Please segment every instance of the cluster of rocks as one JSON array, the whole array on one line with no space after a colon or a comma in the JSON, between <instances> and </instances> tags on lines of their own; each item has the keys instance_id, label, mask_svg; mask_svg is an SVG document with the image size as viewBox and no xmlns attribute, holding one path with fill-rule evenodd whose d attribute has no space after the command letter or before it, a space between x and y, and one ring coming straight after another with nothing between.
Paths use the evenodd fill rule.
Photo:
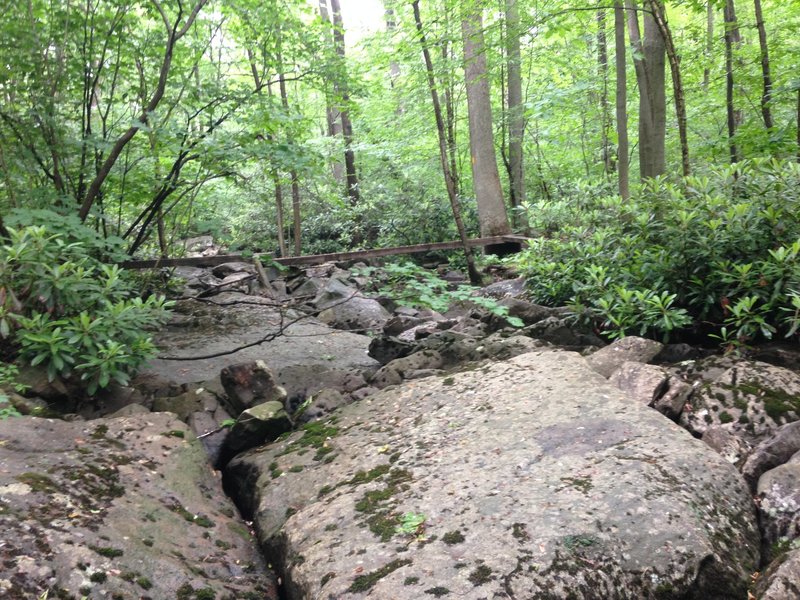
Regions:
<instances>
[{"instance_id":1,"label":"cluster of rocks","mask_svg":"<svg viewBox=\"0 0 800 600\"><path fill-rule=\"evenodd\" d=\"M128 435L163 446L162 456L204 448L214 466L224 471L226 488L253 524L263 551L279 571L289 598L422 597L566 597L745 598L751 577L756 598L792 598L800 569L800 485L800 376L791 370L761 362L702 355L691 347L628 337L607 346L591 331L575 326L564 309L540 307L525 300L522 280L503 281L482 290L524 323L515 329L500 316L467 304L444 314L398 306L390 299L364 293L371 282L333 264L288 270L248 263L228 263L209 269L181 268L186 285L172 324L158 335L166 357L154 361L130 387L114 387L92 402L72 402L70 418L96 420L63 424L66 438L83 439L91 427L108 427L123 444ZM131 591L116 572L154 579L144 562L102 566L111 577L100 582L90 579L99 566L57 565L58 550L37 556L33 543L12 553L48 567L27 580L26 592L57 584L75 595L82 588L124 595ZM181 564L196 576L163 583L234 597L241 573L209 570L204 580L188 558ZM7 502L26 483L15 470L0 475L0 513L37 532L43 524L22 519L27 506ZM85 548L107 546L62 518L59 543L76 534ZM274 578L249 557L251 583L274 595ZM150 503L139 474L118 502ZM178 514L227 514L218 507L189 507L196 499L177 497ZM47 400L72 392L28 377L35 394ZM126 465L147 462L139 456L97 466L119 477L131 475ZM192 547L209 554L233 542L209 536L191 540ZM196 484L210 497L222 496L218 480L209 482L190 469L200 483L176 482L180 490ZM58 505L62 481L33 490ZM9 574L21 564L17 559L0 574L0 586L22 585ZM41 414L45 401L16 398L25 411ZM100 530L126 529L100 515ZM168 550L160 542L149 547L156 558ZM404 514L423 519L415 528L405 523ZM64 501L67 510L83 506L79 498ZM151 480L162 464L148 465ZM42 428L35 418L23 427ZM14 437L0 428L0 441ZM42 537L59 537L45 527ZM139 548L122 551L139 558ZM58 469L41 474L50 481Z\"/></svg>"}]
</instances>

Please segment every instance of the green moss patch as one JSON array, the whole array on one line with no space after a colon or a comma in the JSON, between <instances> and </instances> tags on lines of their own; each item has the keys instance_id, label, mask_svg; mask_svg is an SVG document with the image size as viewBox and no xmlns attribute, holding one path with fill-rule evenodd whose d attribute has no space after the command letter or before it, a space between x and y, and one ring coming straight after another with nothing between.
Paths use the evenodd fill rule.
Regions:
<instances>
[{"instance_id":1,"label":"green moss patch","mask_svg":"<svg viewBox=\"0 0 800 600\"><path fill-rule=\"evenodd\" d=\"M484 564L481 564L472 571L468 576L468 580L476 587L484 584L494 579L491 568Z\"/></svg>"},{"instance_id":2,"label":"green moss patch","mask_svg":"<svg viewBox=\"0 0 800 600\"><path fill-rule=\"evenodd\" d=\"M370 573L358 576L349 587L347 591L353 593L362 592L367 591L376 585L378 581L395 571L413 562L409 559L396 559L377 570Z\"/></svg>"},{"instance_id":3,"label":"green moss patch","mask_svg":"<svg viewBox=\"0 0 800 600\"><path fill-rule=\"evenodd\" d=\"M461 543L465 541L465 536L458 530L445 533L442 537L443 542L448 545L453 545Z\"/></svg>"},{"instance_id":4,"label":"green moss patch","mask_svg":"<svg viewBox=\"0 0 800 600\"><path fill-rule=\"evenodd\" d=\"M89 548L98 554L105 557L110 558L115 558L123 555L124 554L123 550L115 548L109 547L101 547L93 545L89 545Z\"/></svg>"},{"instance_id":5,"label":"green moss patch","mask_svg":"<svg viewBox=\"0 0 800 600\"><path fill-rule=\"evenodd\" d=\"M442 597L450 594L451 593L449 589L442 586L435 586L437 587L430 588L425 590L424 593L431 595L435 597Z\"/></svg>"}]
</instances>

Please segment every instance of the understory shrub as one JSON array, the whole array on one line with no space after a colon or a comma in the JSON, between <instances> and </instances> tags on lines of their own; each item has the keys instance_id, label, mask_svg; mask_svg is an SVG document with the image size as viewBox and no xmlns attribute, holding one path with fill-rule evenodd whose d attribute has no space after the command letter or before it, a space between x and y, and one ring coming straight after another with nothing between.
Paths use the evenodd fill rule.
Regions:
<instances>
[{"instance_id":1,"label":"understory shrub","mask_svg":"<svg viewBox=\"0 0 800 600\"><path fill-rule=\"evenodd\" d=\"M712 335L726 346L737 346L778 334L797 336L800 313L800 164L763 159L753 160L672 183L661 177L648 182L627 201L613 195L587 201L542 202L531 207L528 216L531 225L540 235L516 262L526 278L532 300L549 305L569 305L576 317L593 323L610 338L633 334L667 337L674 330Z\"/></svg>"},{"instance_id":2,"label":"understory shrub","mask_svg":"<svg viewBox=\"0 0 800 600\"><path fill-rule=\"evenodd\" d=\"M445 312L454 305L460 303L470 303L506 320L513 327L522 327L523 323L520 318L510 316L508 307L501 305L493 298L475 295L476 287L464 284L451 289L447 281L443 280L434 272L418 266L410 262L403 263L389 263L380 268L368 267L353 270L355 275L368 276L376 282L376 291L391 298L401 306L434 310L438 312Z\"/></svg>"},{"instance_id":3,"label":"understory shrub","mask_svg":"<svg viewBox=\"0 0 800 600\"><path fill-rule=\"evenodd\" d=\"M81 380L90 395L114 380L124 385L140 365L155 354L155 348L147 332L167 322L169 303L160 295L143 299L137 296L125 272L117 266L102 263L97 257L114 253L90 230L83 228L78 236L52 231L44 226L8 227L9 237L0 248L0 337L13 348L12 357L34 366L44 366L50 379L60 377Z\"/></svg>"}]
</instances>

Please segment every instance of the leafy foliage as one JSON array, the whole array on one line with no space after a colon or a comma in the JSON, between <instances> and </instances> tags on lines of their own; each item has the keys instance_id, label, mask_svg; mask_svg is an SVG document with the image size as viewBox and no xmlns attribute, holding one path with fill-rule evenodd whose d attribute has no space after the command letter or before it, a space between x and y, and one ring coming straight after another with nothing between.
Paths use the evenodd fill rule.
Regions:
<instances>
[{"instance_id":1,"label":"leafy foliage","mask_svg":"<svg viewBox=\"0 0 800 600\"><path fill-rule=\"evenodd\" d=\"M508 316L508 307L499 304L492 298L474 295L477 288L467 285L460 285L451 290L448 283L433 272L409 262L400 264L390 263L379 269L372 267L361 269L354 269L354 274L375 277L380 281L378 291L390 297L402 306L430 309L444 313L457 303L470 303L506 320L513 327L523 327L523 322L517 317Z\"/></svg>"},{"instance_id":2,"label":"leafy foliage","mask_svg":"<svg viewBox=\"0 0 800 600\"><path fill-rule=\"evenodd\" d=\"M53 233L43 226L30 226L19 229L9 227L9 241L0 248L0 336L16 345L19 357L33 366L44 365L50 378L77 376L85 385L90 395L114 380L124 385L136 369L156 352L147 331L165 323L171 302L155 295L145 299L135 296L125 274L118 266L101 263L95 257L95 249L82 238L77 241L62 233Z\"/></svg>"},{"instance_id":3,"label":"leafy foliage","mask_svg":"<svg viewBox=\"0 0 800 600\"><path fill-rule=\"evenodd\" d=\"M548 304L569 304L577 316L596 323L609 338L632 333L666 336L691 324L699 332L712 332L727 345L772 337L776 332L795 337L800 325L800 217L797 212L800 164L761 159L748 161L674 184L664 179L652 180L626 203L615 196L586 197L567 202L540 203L528 213L533 227L549 232L520 256L519 266L527 278L533 300Z\"/></svg>"}]
</instances>

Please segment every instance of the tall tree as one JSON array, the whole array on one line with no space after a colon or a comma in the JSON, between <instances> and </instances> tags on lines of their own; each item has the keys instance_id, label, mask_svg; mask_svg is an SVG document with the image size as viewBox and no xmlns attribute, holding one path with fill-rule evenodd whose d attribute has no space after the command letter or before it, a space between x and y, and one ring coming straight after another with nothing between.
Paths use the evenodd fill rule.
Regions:
<instances>
[{"instance_id":1,"label":"tall tree","mask_svg":"<svg viewBox=\"0 0 800 600\"><path fill-rule=\"evenodd\" d=\"M730 159L731 163L739 162L739 154L736 139L736 132L741 116L735 107L734 88L734 50L741 42L741 38L735 10L734 0L727 0L724 9L725 33L726 86L726 110Z\"/></svg>"},{"instance_id":2,"label":"tall tree","mask_svg":"<svg viewBox=\"0 0 800 600\"><path fill-rule=\"evenodd\" d=\"M665 151L666 119L665 72L665 42L651 11L644 11L643 17L644 27L644 38L642 38L638 16L638 6L634 0L626 0L625 4L628 11L628 25L631 44L635 51L634 62L639 91L639 153L640 175L642 179L657 177L666 171Z\"/></svg>"},{"instance_id":3,"label":"tall tree","mask_svg":"<svg viewBox=\"0 0 800 600\"><path fill-rule=\"evenodd\" d=\"M769 130L774 127L774 123L771 110L772 92L772 81L767 39L766 32L762 10L761 0L754 0L755 14L759 40L763 85L763 92L761 98L761 109L765 127Z\"/></svg>"},{"instance_id":4,"label":"tall tree","mask_svg":"<svg viewBox=\"0 0 800 600\"><path fill-rule=\"evenodd\" d=\"M325 81L326 93L326 113L327 133L330 138L334 139L342 135L342 130L341 122L339 118L339 111L336 107L336 103L331 92L329 81ZM340 159L333 159L331 163L332 174L337 183L342 184L346 183L344 175L345 171L344 166ZM331 22L327 2L327 0L319 0L319 6L320 16L323 23L329 26ZM333 42L331 31L327 30L328 43L332 46Z\"/></svg>"},{"instance_id":5,"label":"tall tree","mask_svg":"<svg viewBox=\"0 0 800 600\"><path fill-rule=\"evenodd\" d=\"M596 41L597 45L598 75L600 79L600 90L601 140L601 157L605 174L610 175L614 169L614 159L609 138L610 118L610 109L608 99L608 55L606 33L606 10L601 8L596 11L597 31Z\"/></svg>"},{"instance_id":6,"label":"tall tree","mask_svg":"<svg viewBox=\"0 0 800 600\"><path fill-rule=\"evenodd\" d=\"M434 68L423 27L419 7L419 0L414 0L412 5L416 27L424 58L428 85L433 105L439 145L440 162L444 177L450 205L465 254L470 281L477 286L482 280L476 268L472 250L468 243L468 239L462 216L456 189L456 184L448 158L448 147L444 121L435 79Z\"/></svg>"},{"instance_id":7,"label":"tall tree","mask_svg":"<svg viewBox=\"0 0 800 600\"><path fill-rule=\"evenodd\" d=\"M462 17L462 30L471 158L474 191L476 198L481 235L485 237L509 234L511 231L504 202L495 153L490 92L483 31L483 19L481 9L474 5L467 8Z\"/></svg>"},{"instance_id":8,"label":"tall tree","mask_svg":"<svg viewBox=\"0 0 800 600\"><path fill-rule=\"evenodd\" d=\"M337 95L341 101L339 112L345 149L345 168L346 190L352 206L358 204L360 199L360 195L354 150L353 149L353 131L349 113L349 102L350 102L346 71L344 67L345 63L345 42L344 31L339 0L330 0L334 44L335 50L339 57L341 66L343 71L334 85Z\"/></svg>"},{"instance_id":9,"label":"tall tree","mask_svg":"<svg viewBox=\"0 0 800 600\"><path fill-rule=\"evenodd\" d=\"M674 99L679 135L681 150L683 176L688 177L691 173L687 132L687 123L685 99L680 68L680 60L675 47L671 31L667 22L664 6L662 0L648 0L648 4L659 31L665 43L666 53L669 60L673 86Z\"/></svg>"},{"instance_id":10,"label":"tall tree","mask_svg":"<svg viewBox=\"0 0 800 600\"><path fill-rule=\"evenodd\" d=\"M615 20L615 61L616 83L616 113L618 148L617 153L618 187L620 196L624 199L628 199L630 195L629 186L629 160L627 110L626 51L625 28L625 11L622 0L615 0L614 12Z\"/></svg>"},{"instance_id":11,"label":"tall tree","mask_svg":"<svg viewBox=\"0 0 800 600\"><path fill-rule=\"evenodd\" d=\"M519 10L517 0L505 0L506 47L507 69L507 102L509 139L508 144L508 170L511 206L517 210L525 201L524 161L523 152L524 118L522 91L520 36L520 25ZM519 222L521 216L519 210L513 213L514 220Z\"/></svg>"},{"instance_id":12,"label":"tall tree","mask_svg":"<svg viewBox=\"0 0 800 600\"><path fill-rule=\"evenodd\" d=\"M97 173L91 182L85 195L82 199L78 216L83 220L87 218L103 184L126 146L141 128L140 124L147 124L151 114L155 111L164 96L175 50L177 44L187 33L197 17L200 11L204 7L208 0L197 0L182 23L183 11L181 5L173 23L159 1L151 0L158 12L164 25L166 33L164 56L160 67L158 83L149 101L142 111L137 124L130 126L113 144L108 154L103 161Z\"/></svg>"}]
</instances>

